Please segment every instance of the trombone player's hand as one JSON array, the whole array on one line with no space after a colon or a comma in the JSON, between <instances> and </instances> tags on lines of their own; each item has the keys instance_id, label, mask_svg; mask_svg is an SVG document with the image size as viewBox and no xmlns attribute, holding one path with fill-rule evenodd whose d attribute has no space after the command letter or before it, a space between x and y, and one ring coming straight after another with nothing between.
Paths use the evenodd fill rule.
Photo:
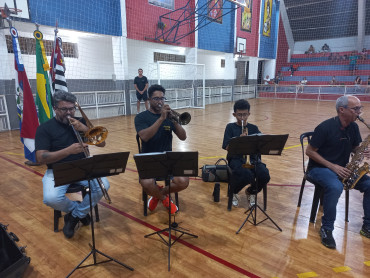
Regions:
<instances>
[{"instance_id":1,"label":"trombone player's hand","mask_svg":"<svg viewBox=\"0 0 370 278\"><path fill-rule=\"evenodd\" d=\"M89 130L87 126L82 123L78 120L74 118L70 117L69 118L70 124L73 125L74 129L78 131L85 132Z\"/></svg>"}]
</instances>

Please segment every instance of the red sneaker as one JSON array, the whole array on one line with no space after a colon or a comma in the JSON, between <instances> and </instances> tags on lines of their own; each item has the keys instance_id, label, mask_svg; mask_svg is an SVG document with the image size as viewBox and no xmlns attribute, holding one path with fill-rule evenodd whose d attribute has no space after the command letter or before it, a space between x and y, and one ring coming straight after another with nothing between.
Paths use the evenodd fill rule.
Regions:
<instances>
[{"instance_id":1,"label":"red sneaker","mask_svg":"<svg viewBox=\"0 0 370 278\"><path fill-rule=\"evenodd\" d=\"M156 210L154 209L157 207L159 200L158 198L152 197L148 200L148 207L150 211Z\"/></svg>"},{"instance_id":2,"label":"red sneaker","mask_svg":"<svg viewBox=\"0 0 370 278\"><path fill-rule=\"evenodd\" d=\"M166 199L163 200L162 203L168 210L170 206L171 208L170 207L171 214L177 213L176 212L178 211L178 207L172 202L172 199L170 202L170 199L168 195L167 195Z\"/></svg>"}]
</instances>

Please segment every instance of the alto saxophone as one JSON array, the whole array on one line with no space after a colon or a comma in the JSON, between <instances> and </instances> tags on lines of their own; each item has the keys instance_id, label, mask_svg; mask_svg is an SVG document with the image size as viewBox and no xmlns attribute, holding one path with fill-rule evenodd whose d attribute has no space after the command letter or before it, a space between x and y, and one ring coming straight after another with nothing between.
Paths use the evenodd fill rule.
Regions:
<instances>
[{"instance_id":1,"label":"alto saxophone","mask_svg":"<svg viewBox=\"0 0 370 278\"><path fill-rule=\"evenodd\" d=\"M359 180L366 174L369 173L369 165L366 161L361 167L360 164L364 158L364 153L370 143L370 135L368 135L365 140L361 143L352 157L350 162L346 165L346 168L350 170L351 172L350 176L348 178L344 178L342 181L345 190L349 190L354 188ZM358 116L358 119L363 123L370 129L370 126L366 123L362 117Z\"/></svg>"}]
</instances>

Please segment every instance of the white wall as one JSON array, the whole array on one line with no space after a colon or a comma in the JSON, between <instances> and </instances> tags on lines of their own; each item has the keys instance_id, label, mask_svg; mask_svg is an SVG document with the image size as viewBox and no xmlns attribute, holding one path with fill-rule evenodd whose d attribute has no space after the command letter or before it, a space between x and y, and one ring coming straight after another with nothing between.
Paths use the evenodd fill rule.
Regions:
<instances>
[{"instance_id":1,"label":"white wall","mask_svg":"<svg viewBox=\"0 0 370 278\"><path fill-rule=\"evenodd\" d=\"M349 37L329 39L318 40L314 41L310 41L296 42L294 48L294 54L304 54L308 49L311 44L313 45L316 51L321 51L321 47L326 43L330 48L331 52L339 52L357 50L357 36L353 36L355 37ZM364 47L368 49L370 48L370 36L365 36L365 38Z\"/></svg>"},{"instance_id":2,"label":"white wall","mask_svg":"<svg viewBox=\"0 0 370 278\"><path fill-rule=\"evenodd\" d=\"M236 72L234 60L233 53L227 53L212 51L202 50L198 50L198 64L206 64L205 68L206 72L205 76L206 80L208 79L213 80L217 79L226 80L233 80L235 77L235 70ZM221 68L221 59L225 59L225 68Z\"/></svg>"}]
</instances>

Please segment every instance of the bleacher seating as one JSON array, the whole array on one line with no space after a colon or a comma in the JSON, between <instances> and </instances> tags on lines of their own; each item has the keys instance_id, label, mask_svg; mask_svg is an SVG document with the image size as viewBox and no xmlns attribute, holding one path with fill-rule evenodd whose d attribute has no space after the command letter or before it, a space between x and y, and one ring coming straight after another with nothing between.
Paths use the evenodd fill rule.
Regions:
<instances>
[{"instance_id":1,"label":"bleacher seating","mask_svg":"<svg viewBox=\"0 0 370 278\"><path fill-rule=\"evenodd\" d=\"M285 79L278 84L283 85L296 85L305 76L307 77L308 85L328 85L334 75L339 85L354 85L355 76L360 75L364 86L370 74L370 55L367 55L367 59L357 59L357 68L353 75L349 68L349 60L334 61L330 61L329 58L330 53L316 53L314 54L293 54L291 58L291 63L300 65L298 71L295 71L293 76L290 76L289 66L283 67L281 70ZM350 56L352 52L337 52L341 57L345 55Z\"/></svg>"}]
</instances>

